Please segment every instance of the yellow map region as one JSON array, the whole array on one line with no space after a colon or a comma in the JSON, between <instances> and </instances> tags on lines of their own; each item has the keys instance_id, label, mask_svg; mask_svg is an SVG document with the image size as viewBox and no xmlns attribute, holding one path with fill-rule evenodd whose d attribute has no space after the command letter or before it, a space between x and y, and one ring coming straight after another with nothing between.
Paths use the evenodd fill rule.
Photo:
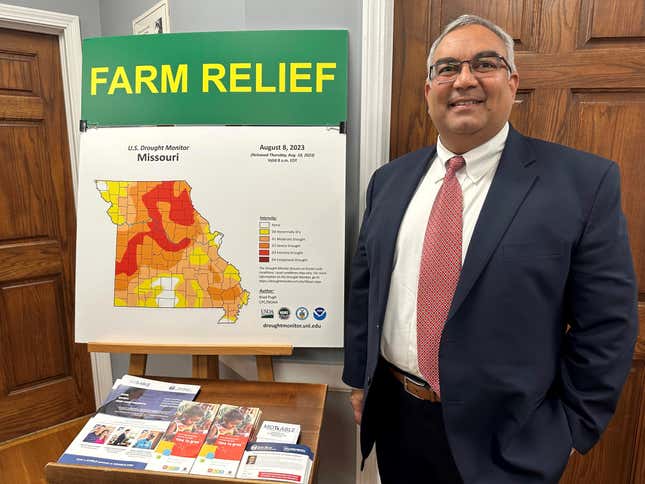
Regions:
<instances>
[{"instance_id":1,"label":"yellow map region","mask_svg":"<svg viewBox=\"0 0 645 484\"><path fill-rule=\"evenodd\" d=\"M193 206L190 195L191 188L186 181L124 181L96 180L96 186L103 200L110 204L107 213L110 219L117 227L114 290L114 306L165 308L220 308L225 311L219 323L232 323L237 321L240 309L248 302L249 293L242 288L238 269L220 256L219 251L223 235L215 231L211 232L209 222L201 216Z\"/></svg>"}]
</instances>

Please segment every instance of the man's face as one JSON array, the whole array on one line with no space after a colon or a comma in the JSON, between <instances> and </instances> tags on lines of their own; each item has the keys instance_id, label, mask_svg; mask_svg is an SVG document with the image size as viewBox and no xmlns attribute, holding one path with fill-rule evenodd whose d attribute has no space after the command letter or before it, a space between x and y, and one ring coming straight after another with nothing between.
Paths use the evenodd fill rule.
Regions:
<instances>
[{"instance_id":1,"label":"man's face","mask_svg":"<svg viewBox=\"0 0 645 484\"><path fill-rule=\"evenodd\" d=\"M463 152L478 146L494 136L503 126L508 119L512 107L519 81L517 73L509 75L508 69L501 68L485 77L476 78L471 71L469 64L464 64L453 83L439 84L435 81L426 80L425 95L430 116L442 139L449 149ZM439 59L453 58L461 61L470 59L483 52L494 52L506 58L507 53L503 42L495 33L480 25L470 25L456 29L449 33L438 46L431 62L436 63Z\"/></svg>"}]
</instances>

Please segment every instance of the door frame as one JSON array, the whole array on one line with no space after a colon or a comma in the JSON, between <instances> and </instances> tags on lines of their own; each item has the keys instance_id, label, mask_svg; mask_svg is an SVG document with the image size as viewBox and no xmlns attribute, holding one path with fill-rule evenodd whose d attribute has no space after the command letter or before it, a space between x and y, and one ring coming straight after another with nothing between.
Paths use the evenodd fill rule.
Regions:
<instances>
[{"instance_id":1,"label":"door frame","mask_svg":"<svg viewBox=\"0 0 645 484\"><path fill-rule=\"evenodd\" d=\"M77 177L79 164L81 87L82 55L79 18L77 16L42 10L16 6L0 4L0 27L9 29L56 35L59 40L59 45L63 85L66 122L75 206L77 205ZM112 385L112 373L109 353L90 353L91 358L95 401L98 406L108 394Z\"/></svg>"},{"instance_id":2,"label":"door frame","mask_svg":"<svg viewBox=\"0 0 645 484\"><path fill-rule=\"evenodd\" d=\"M392 75L394 20L394 0L363 0L362 13L361 98L359 196L359 227L365 207L365 195L370 178L375 170L389 161L390 139Z\"/></svg>"}]
</instances>

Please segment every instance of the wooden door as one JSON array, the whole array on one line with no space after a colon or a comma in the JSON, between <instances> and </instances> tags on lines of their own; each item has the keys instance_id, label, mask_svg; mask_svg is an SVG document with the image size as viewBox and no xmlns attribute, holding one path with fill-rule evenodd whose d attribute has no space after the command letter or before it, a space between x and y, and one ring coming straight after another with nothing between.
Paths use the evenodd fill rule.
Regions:
<instances>
[{"instance_id":1,"label":"wooden door","mask_svg":"<svg viewBox=\"0 0 645 484\"><path fill-rule=\"evenodd\" d=\"M448 23L460 15L470 13L486 17L502 27L516 40L516 62L520 76L520 87L511 118L513 125L522 133L592 152L617 161L621 171L623 206L627 218L632 249L639 287L639 312L640 332L632 367L615 416L597 446L586 456L576 455L572 457L562 482L592 484L645 484L645 189L645 159L642 152L645 147L645 2L640 0L395 0L393 77L390 154L392 158L435 142L436 132L427 114L423 96L423 85L426 74L425 61L431 43Z\"/></svg>"},{"instance_id":2,"label":"wooden door","mask_svg":"<svg viewBox=\"0 0 645 484\"><path fill-rule=\"evenodd\" d=\"M74 269L76 220L64 106L58 37L54 36L0 29L0 442L92 412L95 407L89 356L84 345L74 345Z\"/></svg>"}]
</instances>

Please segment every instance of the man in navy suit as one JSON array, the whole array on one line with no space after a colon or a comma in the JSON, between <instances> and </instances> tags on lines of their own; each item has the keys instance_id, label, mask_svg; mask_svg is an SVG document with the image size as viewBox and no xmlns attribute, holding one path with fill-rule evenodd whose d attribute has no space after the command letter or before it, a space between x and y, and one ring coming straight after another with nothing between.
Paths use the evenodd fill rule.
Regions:
<instances>
[{"instance_id":1,"label":"man in navy suit","mask_svg":"<svg viewBox=\"0 0 645 484\"><path fill-rule=\"evenodd\" d=\"M437 145L407 154L375 171L368 188L366 209L353 262L346 324L344 381L354 388L351 399L357 423L361 424L361 451L365 458L375 444L382 483L432 483L502 484L557 483L573 450L585 453L594 445L613 414L631 362L637 331L635 276L620 199L619 170L615 163L587 153L523 136L507 123L520 80L514 64L513 39L497 26L476 16L463 16L449 25L431 47L425 91L429 114L439 133Z\"/></svg>"}]
</instances>

